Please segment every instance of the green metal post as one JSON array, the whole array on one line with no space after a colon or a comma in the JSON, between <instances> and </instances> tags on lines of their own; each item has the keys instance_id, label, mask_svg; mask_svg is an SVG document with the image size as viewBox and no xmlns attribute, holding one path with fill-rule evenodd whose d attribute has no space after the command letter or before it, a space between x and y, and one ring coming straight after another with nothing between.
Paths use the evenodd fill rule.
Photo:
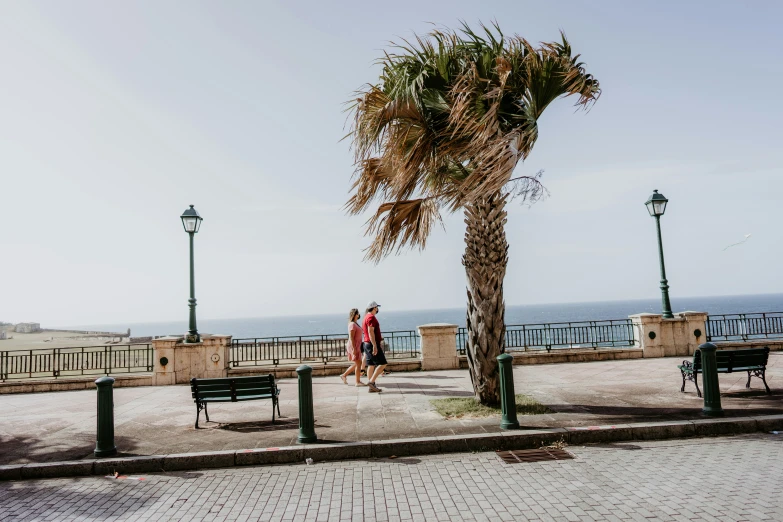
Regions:
<instances>
[{"instance_id":1,"label":"green metal post","mask_svg":"<svg viewBox=\"0 0 783 522\"><path fill-rule=\"evenodd\" d=\"M197 343L201 342L200 335L198 334L196 322L196 302L195 293L194 270L194 233L189 233L190 245L190 293L189 306L190 310L189 321L189 330L186 339L186 343Z\"/></svg>"},{"instance_id":2,"label":"green metal post","mask_svg":"<svg viewBox=\"0 0 783 522\"><path fill-rule=\"evenodd\" d=\"M116 455L117 451L114 440L113 392L113 386L115 379L107 376L103 376L95 381L97 388L97 435L96 446L94 452L96 458L106 457Z\"/></svg>"},{"instance_id":3,"label":"green metal post","mask_svg":"<svg viewBox=\"0 0 783 522\"><path fill-rule=\"evenodd\" d=\"M661 276L660 286L662 294L662 318L674 318L671 308L669 293L669 287L665 272L664 258L660 222L660 215L655 216L656 221L659 252L659 257Z\"/></svg>"},{"instance_id":4,"label":"green metal post","mask_svg":"<svg viewBox=\"0 0 783 522\"><path fill-rule=\"evenodd\" d=\"M314 430L314 416L312 386L312 368L307 365L302 365L296 369L298 376L299 414L299 426L298 443L311 443L317 441L317 436Z\"/></svg>"},{"instance_id":5,"label":"green metal post","mask_svg":"<svg viewBox=\"0 0 783 522\"><path fill-rule=\"evenodd\" d=\"M716 346L712 343L705 343L700 345L703 380L703 396L704 400L703 413L708 416L723 416L724 412L721 406L720 392L716 358Z\"/></svg>"},{"instance_id":6,"label":"green metal post","mask_svg":"<svg viewBox=\"0 0 783 522\"><path fill-rule=\"evenodd\" d=\"M520 427L517 417L513 376L513 357L505 353L497 357L499 365L501 396L501 409L502 415L500 428L505 430L514 429L519 429Z\"/></svg>"}]
</instances>

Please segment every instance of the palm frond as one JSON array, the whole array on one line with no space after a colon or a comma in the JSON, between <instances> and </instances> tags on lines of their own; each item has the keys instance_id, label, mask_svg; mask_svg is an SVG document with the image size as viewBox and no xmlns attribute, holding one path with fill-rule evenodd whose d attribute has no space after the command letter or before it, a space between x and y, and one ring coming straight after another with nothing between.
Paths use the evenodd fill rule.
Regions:
<instances>
[{"instance_id":1,"label":"palm frond","mask_svg":"<svg viewBox=\"0 0 783 522\"><path fill-rule=\"evenodd\" d=\"M407 246L423 249L431 231L433 224L441 221L438 202L434 199L417 199L413 200L392 202L381 204L376 213L368 222L367 235L374 235L374 240L366 252L366 259L377 262L395 250L398 251Z\"/></svg>"}]
</instances>

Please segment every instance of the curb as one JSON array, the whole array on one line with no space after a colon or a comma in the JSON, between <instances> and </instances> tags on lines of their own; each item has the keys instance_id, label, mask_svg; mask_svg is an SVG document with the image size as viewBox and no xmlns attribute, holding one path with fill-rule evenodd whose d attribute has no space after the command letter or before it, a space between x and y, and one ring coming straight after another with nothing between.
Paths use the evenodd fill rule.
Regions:
<instances>
[{"instance_id":1,"label":"curb","mask_svg":"<svg viewBox=\"0 0 783 522\"><path fill-rule=\"evenodd\" d=\"M309 458L320 461L398 457L458 452L531 449L558 442L563 442L570 445L638 440L654 440L750 433L761 431L783 430L783 414L765 416L690 420L533 430L513 430L491 433L325 444L306 444L295 446L179 454L80 460L75 461L6 465L0 466L0 480L16 480L73 477L122 473L151 473L227 467L300 463Z\"/></svg>"}]
</instances>

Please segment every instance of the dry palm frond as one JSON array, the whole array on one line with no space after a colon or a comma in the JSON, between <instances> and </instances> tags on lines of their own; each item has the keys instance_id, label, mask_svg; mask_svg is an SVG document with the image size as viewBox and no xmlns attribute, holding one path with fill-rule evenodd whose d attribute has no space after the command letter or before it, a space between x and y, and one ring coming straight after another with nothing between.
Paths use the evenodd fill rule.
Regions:
<instances>
[{"instance_id":1,"label":"dry palm frond","mask_svg":"<svg viewBox=\"0 0 783 522\"><path fill-rule=\"evenodd\" d=\"M380 158L371 158L361 162L360 166L351 189L353 194L345 206L349 213L355 214L364 211L377 195L383 197L387 195L389 184L394 175L394 171L390 168L384 167Z\"/></svg>"},{"instance_id":2,"label":"dry palm frond","mask_svg":"<svg viewBox=\"0 0 783 522\"><path fill-rule=\"evenodd\" d=\"M433 199L418 199L381 204L376 213L368 222L368 234L374 235L375 239L367 251L366 257L371 260L378 261L396 249L399 250L406 246L424 248L433 224L441 221L437 201Z\"/></svg>"}]
</instances>

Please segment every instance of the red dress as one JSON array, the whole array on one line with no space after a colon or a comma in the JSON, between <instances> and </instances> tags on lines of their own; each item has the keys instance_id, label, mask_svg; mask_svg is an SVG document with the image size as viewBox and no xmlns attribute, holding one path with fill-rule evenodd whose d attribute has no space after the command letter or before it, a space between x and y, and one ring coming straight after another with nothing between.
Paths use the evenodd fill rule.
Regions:
<instances>
[{"instance_id":1,"label":"red dress","mask_svg":"<svg viewBox=\"0 0 783 522\"><path fill-rule=\"evenodd\" d=\"M346 344L346 348L348 359L351 361L360 361L362 357L361 349L362 337L362 328L354 322L349 323L349 338ZM351 330L353 333L353 344L351 344L350 335Z\"/></svg>"}]
</instances>

